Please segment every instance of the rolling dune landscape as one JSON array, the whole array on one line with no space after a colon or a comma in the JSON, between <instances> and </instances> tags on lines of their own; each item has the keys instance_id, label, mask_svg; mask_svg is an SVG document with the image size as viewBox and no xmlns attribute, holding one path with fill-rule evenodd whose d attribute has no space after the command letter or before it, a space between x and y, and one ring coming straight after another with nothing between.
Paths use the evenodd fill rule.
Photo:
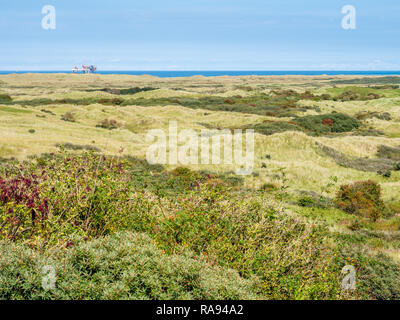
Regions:
<instances>
[{"instance_id":1,"label":"rolling dune landscape","mask_svg":"<svg viewBox=\"0 0 400 320\"><path fill-rule=\"evenodd\" d=\"M149 75L53 74L0 74L0 270L0 297L6 299L400 299L400 76L323 75L319 76L237 76L162 78ZM148 130L161 129L168 135L171 120L176 122L179 130L217 130L223 132L254 130L254 163L251 175L236 175L236 164L151 164L145 159L150 143L147 138ZM45 264L57 269L57 284L53 291L43 289L40 271ZM356 289L347 290L344 266L352 266L357 274Z\"/></svg>"}]
</instances>

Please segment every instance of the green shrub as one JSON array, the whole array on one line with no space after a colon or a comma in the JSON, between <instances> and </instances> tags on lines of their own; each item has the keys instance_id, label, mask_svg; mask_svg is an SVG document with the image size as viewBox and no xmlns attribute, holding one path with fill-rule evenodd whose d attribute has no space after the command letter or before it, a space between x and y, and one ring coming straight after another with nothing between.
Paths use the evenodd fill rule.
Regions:
<instances>
[{"instance_id":1,"label":"green shrub","mask_svg":"<svg viewBox=\"0 0 400 320\"><path fill-rule=\"evenodd\" d=\"M374 255L362 249L358 246L351 245L345 242L340 246L340 252L343 260L347 261L351 260L351 264L356 268L356 282L357 294L360 299L383 300L400 300L400 269L399 264L394 261L390 256L381 253Z\"/></svg>"},{"instance_id":2,"label":"green shrub","mask_svg":"<svg viewBox=\"0 0 400 320\"><path fill-rule=\"evenodd\" d=\"M359 111L355 116L356 119L359 120L364 120L372 118L376 118L382 120L388 121L392 120L390 113L386 112L381 113L377 112L363 111Z\"/></svg>"},{"instance_id":3,"label":"green shrub","mask_svg":"<svg viewBox=\"0 0 400 320\"><path fill-rule=\"evenodd\" d=\"M384 216L385 218L389 218L394 216L400 213L400 203L397 199L397 201L392 201L394 200L385 202L385 209ZM396 218L395 220L391 221L393 223L389 229L393 230L400 230L400 220L399 222Z\"/></svg>"},{"instance_id":4,"label":"green shrub","mask_svg":"<svg viewBox=\"0 0 400 320\"><path fill-rule=\"evenodd\" d=\"M330 208L333 206L332 199L331 199L316 192L311 191L299 190L301 197L297 200L297 204L302 207L317 208L325 209Z\"/></svg>"},{"instance_id":5,"label":"green shrub","mask_svg":"<svg viewBox=\"0 0 400 320\"><path fill-rule=\"evenodd\" d=\"M42 109L39 111L50 114L54 116L57 115L55 113L50 110L44 109Z\"/></svg>"},{"instance_id":6,"label":"green shrub","mask_svg":"<svg viewBox=\"0 0 400 320\"><path fill-rule=\"evenodd\" d=\"M105 88L100 90L111 94L120 95L126 95L135 94L141 92L149 91L151 90L155 90L158 88L146 87L142 88L138 87L134 87L132 88L119 89L113 88ZM96 89L93 89L89 90L85 90L89 92L97 91Z\"/></svg>"},{"instance_id":7,"label":"green shrub","mask_svg":"<svg viewBox=\"0 0 400 320\"><path fill-rule=\"evenodd\" d=\"M183 195L196 191L201 184L209 184L216 188L223 188L240 184L240 180L221 175L203 174L184 168L178 168L170 172L164 172L162 166L151 166L145 161L127 157L122 159L108 158L95 154L93 147L90 152L72 154L65 151L67 147L76 150L92 147L66 144L57 154L44 155L24 164L12 163L0 168L0 239L9 239L16 242L23 242L38 246L45 246L67 243L72 235L77 234L87 237L99 236L134 226L139 231L152 231L154 221L158 216L158 209L149 191L153 191L159 198L178 194Z\"/></svg>"},{"instance_id":8,"label":"green shrub","mask_svg":"<svg viewBox=\"0 0 400 320\"><path fill-rule=\"evenodd\" d=\"M328 94L322 94L321 97L322 100L331 100L332 99L330 95Z\"/></svg>"},{"instance_id":9,"label":"green shrub","mask_svg":"<svg viewBox=\"0 0 400 320\"><path fill-rule=\"evenodd\" d=\"M340 94L332 99L335 101L363 101L377 99L381 98L381 96L369 88L357 87L348 87L340 90L346 90Z\"/></svg>"},{"instance_id":10,"label":"green shrub","mask_svg":"<svg viewBox=\"0 0 400 320\"><path fill-rule=\"evenodd\" d=\"M381 186L374 181L368 180L366 181L360 181L352 184L342 185L336 195L336 202L339 208L350 214L353 214L370 218L371 220L376 221L381 216L384 209L384 204L381 198Z\"/></svg>"},{"instance_id":11,"label":"green shrub","mask_svg":"<svg viewBox=\"0 0 400 320\"><path fill-rule=\"evenodd\" d=\"M155 90L158 88L149 87L145 87L141 88L137 87L133 87L135 88L120 89L120 94L122 95L137 94L135 93L150 91Z\"/></svg>"},{"instance_id":12,"label":"green shrub","mask_svg":"<svg viewBox=\"0 0 400 320\"><path fill-rule=\"evenodd\" d=\"M294 123L287 122L283 121L264 121L266 122L256 124L254 125L247 125L241 128L244 129L252 129L256 132L265 135L271 135L277 133L288 131L301 131L302 129L301 127Z\"/></svg>"},{"instance_id":13,"label":"green shrub","mask_svg":"<svg viewBox=\"0 0 400 320\"><path fill-rule=\"evenodd\" d=\"M306 196L301 198L298 201L298 205L304 207L311 207L315 206L315 202L312 196Z\"/></svg>"},{"instance_id":14,"label":"green shrub","mask_svg":"<svg viewBox=\"0 0 400 320\"><path fill-rule=\"evenodd\" d=\"M11 96L10 96L7 94L0 94L0 103L4 104L8 104L8 103L12 102L12 100Z\"/></svg>"},{"instance_id":15,"label":"green shrub","mask_svg":"<svg viewBox=\"0 0 400 320\"><path fill-rule=\"evenodd\" d=\"M75 122L76 120L74 114L70 112L66 112L61 118L61 120L63 120L69 122Z\"/></svg>"},{"instance_id":16,"label":"green shrub","mask_svg":"<svg viewBox=\"0 0 400 320\"><path fill-rule=\"evenodd\" d=\"M348 228L353 231L355 231L360 230L363 226L358 219L352 221Z\"/></svg>"},{"instance_id":17,"label":"green shrub","mask_svg":"<svg viewBox=\"0 0 400 320\"><path fill-rule=\"evenodd\" d=\"M295 119L295 122L300 126L309 132L314 135L321 135L331 133L335 133L348 132L353 130L359 128L361 124L355 119L345 114L341 113L330 113L332 114L313 115L302 117Z\"/></svg>"},{"instance_id":18,"label":"green shrub","mask_svg":"<svg viewBox=\"0 0 400 320\"><path fill-rule=\"evenodd\" d=\"M125 101L123 99L117 98L110 99L106 98L102 98L102 99L97 100L97 103L105 105L122 105Z\"/></svg>"},{"instance_id":19,"label":"green shrub","mask_svg":"<svg viewBox=\"0 0 400 320\"><path fill-rule=\"evenodd\" d=\"M317 101L321 100L321 96L316 96L309 92L301 93L291 90L273 91L269 95L263 93L246 96L242 96L238 95L230 97L214 96L204 96L196 98L188 97L156 98L149 99L141 98L126 100L121 105L137 105L146 106L161 105L178 104L185 107L196 109L204 109L216 111L221 111L238 112L265 115L270 115L280 117L294 116L296 111L305 111L309 109L315 109L315 107L305 107L297 106L296 102L303 99Z\"/></svg>"},{"instance_id":20,"label":"green shrub","mask_svg":"<svg viewBox=\"0 0 400 320\"><path fill-rule=\"evenodd\" d=\"M98 127L108 129L110 130L119 128L120 126L120 125L116 120L112 119L104 119L99 123L95 126Z\"/></svg>"},{"instance_id":21,"label":"green shrub","mask_svg":"<svg viewBox=\"0 0 400 320\"><path fill-rule=\"evenodd\" d=\"M326 229L321 226L312 225L298 219L289 217L259 203L233 195L231 191L215 186L201 186L197 193L201 197L196 199L186 198L185 205L175 215L167 217L160 222L154 235L157 242L167 252L178 252L182 246L188 247L197 253L206 255L210 260L221 265L237 270L246 278L256 275L262 280L262 293L266 296L273 299L308 299L334 297L338 297L340 291L335 266L331 264L331 256L330 249L324 245L324 239L327 235Z\"/></svg>"},{"instance_id":22,"label":"green shrub","mask_svg":"<svg viewBox=\"0 0 400 320\"><path fill-rule=\"evenodd\" d=\"M360 158L350 157L343 153L337 150L327 146L321 144L317 142L316 144L319 150L325 155L333 159L335 162L344 167L369 172L385 171L394 169L396 163L392 159L378 158Z\"/></svg>"},{"instance_id":23,"label":"green shrub","mask_svg":"<svg viewBox=\"0 0 400 320\"><path fill-rule=\"evenodd\" d=\"M374 85L379 84L387 84L400 83L400 77L396 76L386 76L382 77L365 77L353 79L339 80L331 80L330 83L335 84L370 84Z\"/></svg>"},{"instance_id":24,"label":"green shrub","mask_svg":"<svg viewBox=\"0 0 400 320\"><path fill-rule=\"evenodd\" d=\"M391 171L389 170L379 170L377 173L382 176L386 178L390 178L391 176Z\"/></svg>"},{"instance_id":25,"label":"green shrub","mask_svg":"<svg viewBox=\"0 0 400 320\"><path fill-rule=\"evenodd\" d=\"M262 191L270 192L275 191L279 189L279 187L273 183L264 183L260 188L261 192Z\"/></svg>"},{"instance_id":26,"label":"green shrub","mask_svg":"<svg viewBox=\"0 0 400 320\"><path fill-rule=\"evenodd\" d=\"M264 162L262 162L261 167L262 168L267 168L267 164Z\"/></svg>"},{"instance_id":27,"label":"green shrub","mask_svg":"<svg viewBox=\"0 0 400 320\"><path fill-rule=\"evenodd\" d=\"M383 145L380 145L378 148L377 156L381 158L384 158L394 160L400 160L400 147L391 147Z\"/></svg>"},{"instance_id":28,"label":"green shrub","mask_svg":"<svg viewBox=\"0 0 400 320\"><path fill-rule=\"evenodd\" d=\"M337 266L333 261L333 253L328 240L329 236L327 228L286 214L275 208L275 203L265 199L265 192L243 195L243 191L236 191L234 183L228 177L190 171L186 168L178 168L170 172L163 171L161 167L149 166L146 162L128 158L118 159L101 157L92 153L71 154L61 150L61 154L43 156L25 163L5 164L0 168L0 223L2 227L0 238L18 244L26 244L35 249L61 247L74 248L76 239L102 237L126 230L148 234L167 255L179 255L185 250L189 250L211 264L237 270L242 277L248 279L255 277L261 279L259 290L264 297L276 299L318 299L335 298L340 297ZM98 296L102 293L93 288L93 296Z\"/></svg>"},{"instance_id":29,"label":"green shrub","mask_svg":"<svg viewBox=\"0 0 400 320\"><path fill-rule=\"evenodd\" d=\"M23 242L39 246L44 245L65 243L73 234L77 234L88 237L98 236L112 232L117 226L122 227L130 222L124 213L128 204L127 185L127 177L124 173L123 164L111 159L106 159L92 153L85 153L78 155L72 155L62 152L60 156L51 155L47 158L40 158L21 167L11 165L0 169L0 223L3 227L0 231L0 239L8 239L18 242Z\"/></svg>"},{"instance_id":30,"label":"green shrub","mask_svg":"<svg viewBox=\"0 0 400 320\"><path fill-rule=\"evenodd\" d=\"M56 144L56 147L62 148L68 150L83 150L99 152L101 151L98 147L90 145L82 145L70 143L59 143L61 144Z\"/></svg>"},{"instance_id":31,"label":"green shrub","mask_svg":"<svg viewBox=\"0 0 400 320\"><path fill-rule=\"evenodd\" d=\"M384 136L385 134L383 131L375 129L367 128L369 129L364 128L360 128L355 131L354 131L352 135L357 136Z\"/></svg>"},{"instance_id":32,"label":"green shrub","mask_svg":"<svg viewBox=\"0 0 400 320\"><path fill-rule=\"evenodd\" d=\"M392 118L390 114L391 113L385 112L381 113L375 114L373 116L381 120L390 121L392 120Z\"/></svg>"},{"instance_id":33,"label":"green shrub","mask_svg":"<svg viewBox=\"0 0 400 320\"><path fill-rule=\"evenodd\" d=\"M157 248L149 237L143 234L123 233L86 242L82 240L71 243L68 248L59 248L48 254L33 251L23 245L18 246L0 241L0 268L1 272L0 281L0 299L153 299L256 299L260 297L256 293L258 284L254 281L241 278L236 271L211 265L204 257L196 256L188 250L178 254L169 255ZM45 290L42 286L42 268L47 265L55 268L55 290Z\"/></svg>"},{"instance_id":34,"label":"green shrub","mask_svg":"<svg viewBox=\"0 0 400 320\"><path fill-rule=\"evenodd\" d=\"M371 298L381 300L388 300L386 299L396 300L400 300L400 270L399 265L394 262L391 258L384 254L380 254L375 257L371 257L365 262L365 266L359 271L361 282L360 290L366 291Z\"/></svg>"}]
</instances>

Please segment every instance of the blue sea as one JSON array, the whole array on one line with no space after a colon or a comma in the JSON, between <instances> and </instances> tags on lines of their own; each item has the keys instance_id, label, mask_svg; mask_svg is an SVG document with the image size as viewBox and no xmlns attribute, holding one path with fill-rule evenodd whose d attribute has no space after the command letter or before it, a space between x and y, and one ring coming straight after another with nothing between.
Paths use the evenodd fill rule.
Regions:
<instances>
[{"instance_id":1,"label":"blue sea","mask_svg":"<svg viewBox=\"0 0 400 320\"><path fill-rule=\"evenodd\" d=\"M95 73L100 74L139 75L150 75L163 78L174 77L187 77L199 75L207 77L218 76L246 76L251 75L264 76L279 75L277 76L290 75L305 75L309 76L324 75L354 75L367 76L371 75L378 76L400 75L400 71L127 71L120 71L99 71ZM40 73L48 74L53 73L73 73L70 71L54 70L56 71L0 71L1 75L9 74Z\"/></svg>"}]
</instances>

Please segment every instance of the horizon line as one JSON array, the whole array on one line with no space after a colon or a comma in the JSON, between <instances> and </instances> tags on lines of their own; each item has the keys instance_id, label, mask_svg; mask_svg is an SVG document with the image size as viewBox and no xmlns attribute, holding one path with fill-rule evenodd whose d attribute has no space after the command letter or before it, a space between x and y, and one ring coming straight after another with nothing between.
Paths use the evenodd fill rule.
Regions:
<instances>
[{"instance_id":1,"label":"horizon line","mask_svg":"<svg viewBox=\"0 0 400 320\"><path fill-rule=\"evenodd\" d=\"M113 71L146 72L146 71L153 72L325 72L323 71L330 72L400 72L400 69L381 69L383 70L375 69L184 69L186 70L178 69L101 69L100 72L103 71L108 72ZM70 72L73 68L69 69L0 69L0 72L40 72L63 71Z\"/></svg>"}]
</instances>

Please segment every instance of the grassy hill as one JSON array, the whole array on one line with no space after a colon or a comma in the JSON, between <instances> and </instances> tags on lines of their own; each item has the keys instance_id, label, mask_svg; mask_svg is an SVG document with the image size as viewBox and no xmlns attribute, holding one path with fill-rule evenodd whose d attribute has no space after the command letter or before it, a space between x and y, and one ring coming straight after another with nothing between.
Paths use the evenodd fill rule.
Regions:
<instances>
[{"instance_id":1,"label":"grassy hill","mask_svg":"<svg viewBox=\"0 0 400 320\"><path fill-rule=\"evenodd\" d=\"M0 298L82 299L86 298L119 299L397 299L400 295L400 216L400 101L399 78L342 76L222 77L158 78L150 76L38 74L0 76L0 239L3 253L0 258ZM168 134L169 121L177 121L178 129L255 129L255 165L253 174L241 177L234 174L235 165L149 165L145 160L147 148L146 135L149 129L162 129ZM48 292L41 287L41 267L53 264L57 273L56 289ZM341 269L349 263L357 270L357 290L343 290Z\"/></svg>"}]
</instances>

